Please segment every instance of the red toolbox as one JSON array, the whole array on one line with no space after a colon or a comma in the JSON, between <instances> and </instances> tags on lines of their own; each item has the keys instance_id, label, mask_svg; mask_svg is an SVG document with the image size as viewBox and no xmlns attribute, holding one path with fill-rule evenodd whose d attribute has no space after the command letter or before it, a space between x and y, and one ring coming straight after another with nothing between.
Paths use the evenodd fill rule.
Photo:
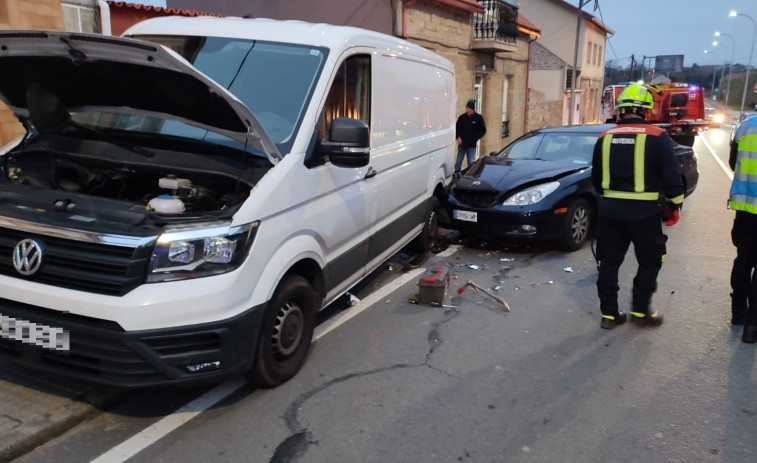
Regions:
<instances>
[{"instance_id":1,"label":"red toolbox","mask_svg":"<svg viewBox=\"0 0 757 463\"><path fill-rule=\"evenodd\" d=\"M436 269L428 270L418 282L419 290L419 302L423 304L442 304L446 295L449 282L449 271L445 266L441 266Z\"/></svg>"}]
</instances>

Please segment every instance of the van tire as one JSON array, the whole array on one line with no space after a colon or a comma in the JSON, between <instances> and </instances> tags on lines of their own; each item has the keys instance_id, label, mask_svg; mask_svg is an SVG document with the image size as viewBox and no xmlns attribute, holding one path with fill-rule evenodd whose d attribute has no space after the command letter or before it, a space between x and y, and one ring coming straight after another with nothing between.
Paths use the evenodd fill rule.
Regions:
<instances>
[{"instance_id":1,"label":"van tire","mask_svg":"<svg viewBox=\"0 0 757 463\"><path fill-rule=\"evenodd\" d=\"M306 279L298 275L289 275L281 281L268 305L262 321L255 363L250 373L252 381L259 387L270 388L278 386L292 378L304 364L313 336L317 308L315 291Z\"/></svg>"},{"instance_id":2,"label":"van tire","mask_svg":"<svg viewBox=\"0 0 757 463\"><path fill-rule=\"evenodd\" d=\"M424 220L423 228L420 234L409 243L408 250L414 253L420 253L432 251L437 241L437 237L439 229L439 215L441 208L438 198L434 196L428 200L428 208Z\"/></svg>"}]
</instances>

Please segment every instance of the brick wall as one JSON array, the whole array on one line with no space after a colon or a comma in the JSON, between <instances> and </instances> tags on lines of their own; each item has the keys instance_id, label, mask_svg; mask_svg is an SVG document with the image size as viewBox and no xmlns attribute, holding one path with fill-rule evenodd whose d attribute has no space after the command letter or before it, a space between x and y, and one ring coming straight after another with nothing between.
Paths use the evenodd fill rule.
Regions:
<instances>
[{"instance_id":1,"label":"brick wall","mask_svg":"<svg viewBox=\"0 0 757 463\"><path fill-rule=\"evenodd\" d=\"M62 30L64 25L60 0L0 0L0 30L15 29ZM6 106L0 101L0 146L4 145L24 133L24 129Z\"/></svg>"}]
</instances>

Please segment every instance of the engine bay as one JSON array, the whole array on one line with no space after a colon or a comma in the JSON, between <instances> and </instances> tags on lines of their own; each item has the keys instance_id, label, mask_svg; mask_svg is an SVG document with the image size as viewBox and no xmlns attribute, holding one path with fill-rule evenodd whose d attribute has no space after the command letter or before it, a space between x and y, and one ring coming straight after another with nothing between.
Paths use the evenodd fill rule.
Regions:
<instances>
[{"instance_id":1,"label":"engine bay","mask_svg":"<svg viewBox=\"0 0 757 463\"><path fill-rule=\"evenodd\" d=\"M119 161L85 155L38 149L22 149L8 153L2 157L0 191L14 192L16 200L24 201L21 191L33 189L36 194L25 197L46 198L49 209L76 209L77 213L88 212L95 215L105 213L102 209L113 209L139 213L144 219L153 216L163 217L157 221L174 218L211 216L216 217L232 213L247 197L252 185L231 174L234 168L225 166L227 173L218 169L218 163L208 159L209 168L205 171L198 167L198 155L185 155L183 164L176 161L182 157L176 153L159 155L153 158L130 162L121 156ZM142 222L132 217L129 222ZM40 205L28 203L31 208Z\"/></svg>"}]
</instances>

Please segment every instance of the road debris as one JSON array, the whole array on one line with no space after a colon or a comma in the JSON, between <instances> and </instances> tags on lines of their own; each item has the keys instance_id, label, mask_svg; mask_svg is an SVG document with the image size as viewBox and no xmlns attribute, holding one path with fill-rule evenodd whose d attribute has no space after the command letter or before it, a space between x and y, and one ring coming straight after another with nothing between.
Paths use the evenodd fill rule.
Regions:
<instances>
[{"instance_id":1,"label":"road debris","mask_svg":"<svg viewBox=\"0 0 757 463\"><path fill-rule=\"evenodd\" d=\"M348 292L346 294L348 297L348 303L350 306L354 306L358 304L360 301L360 299Z\"/></svg>"},{"instance_id":2,"label":"road debris","mask_svg":"<svg viewBox=\"0 0 757 463\"><path fill-rule=\"evenodd\" d=\"M506 311L510 313L510 308L506 301L497 296L492 294L483 288L477 285L469 279L464 285L457 289L457 294L462 294L466 287L470 286L476 290L481 292L489 296L501 304L502 304Z\"/></svg>"},{"instance_id":3,"label":"road debris","mask_svg":"<svg viewBox=\"0 0 757 463\"><path fill-rule=\"evenodd\" d=\"M563 269L565 270L563 271L570 273L574 272L573 271L572 267L567 267Z\"/></svg>"}]
</instances>

